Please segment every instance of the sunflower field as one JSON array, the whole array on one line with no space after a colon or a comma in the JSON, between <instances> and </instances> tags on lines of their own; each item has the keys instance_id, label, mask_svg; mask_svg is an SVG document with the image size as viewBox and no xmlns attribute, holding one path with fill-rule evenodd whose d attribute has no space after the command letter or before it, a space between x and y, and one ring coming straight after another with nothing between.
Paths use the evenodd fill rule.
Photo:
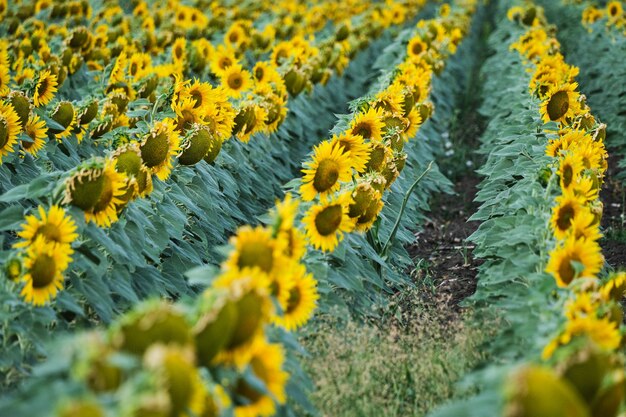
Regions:
<instances>
[{"instance_id":1,"label":"sunflower field","mask_svg":"<svg viewBox=\"0 0 626 417\"><path fill-rule=\"evenodd\" d=\"M626 14L624 1L575 0L0 0L0 417L371 417L626 417L626 134Z\"/></svg>"}]
</instances>

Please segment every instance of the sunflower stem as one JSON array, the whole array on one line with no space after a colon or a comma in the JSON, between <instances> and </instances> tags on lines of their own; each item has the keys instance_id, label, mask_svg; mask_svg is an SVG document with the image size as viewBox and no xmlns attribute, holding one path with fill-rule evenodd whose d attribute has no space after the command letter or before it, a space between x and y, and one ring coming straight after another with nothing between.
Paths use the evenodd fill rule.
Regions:
<instances>
[{"instance_id":1,"label":"sunflower stem","mask_svg":"<svg viewBox=\"0 0 626 417\"><path fill-rule=\"evenodd\" d=\"M392 241L395 237L399 228L402 217L409 199L412 193L418 184L431 169L434 162L435 161L431 161L426 168L422 173L414 182L408 190L405 195L399 212L393 228L391 233L388 238L380 253L384 257L388 251Z\"/></svg>"}]
</instances>

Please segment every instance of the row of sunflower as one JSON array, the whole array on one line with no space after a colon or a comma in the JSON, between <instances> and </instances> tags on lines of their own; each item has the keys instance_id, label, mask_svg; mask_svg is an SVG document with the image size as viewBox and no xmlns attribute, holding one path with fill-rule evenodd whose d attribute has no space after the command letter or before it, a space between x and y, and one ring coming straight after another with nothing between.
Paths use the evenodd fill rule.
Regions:
<instances>
[{"instance_id":1,"label":"row of sunflower","mask_svg":"<svg viewBox=\"0 0 626 417\"><path fill-rule=\"evenodd\" d=\"M608 156L604 144L606 128L592 113L575 81L580 69L567 63L556 38L556 28L547 24L543 9L529 1L503 3L507 17L498 23L490 44L498 52L485 64L489 75L498 74L502 79L486 84L485 107L493 118L482 141L491 152L481 172L488 174L477 197L485 203L473 217L485 221L471 239L477 243L477 254L487 259L480 269L477 293L473 297L476 306L487 308L495 306L502 319L502 330L490 345L494 364L484 372L471 375L480 393L464 402L459 402L433 413L437 417L481 415L515 417L571 416L590 417L614 417L625 411L626 387L623 348L623 312L620 303L626 289L626 273L607 273L599 244L602 209L599 192L605 177Z\"/></svg>"},{"instance_id":2,"label":"row of sunflower","mask_svg":"<svg viewBox=\"0 0 626 417\"><path fill-rule=\"evenodd\" d=\"M556 122L557 130L545 129L546 135L550 138L545 151L552 159L559 186L550 224L555 246L550 252L546 269L554 278L558 286L567 290L559 296L566 300L563 311L566 321L556 336L545 348L542 355L543 360L551 360L550 367L530 367L520 370L514 375L508 406L520 415L535 415L544 413L580 415L615 417L623 408L626 398L626 374L623 367L622 340L623 309L620 303L626 291L626 273L612 273L601 279L599 274L605 262L598 241L602 236L600 228L603 206L599 196L607 168L608 153L605 148L606 126L595 119L575 81L580 69L566 63L558 41L545 18L543 9L531 3L524 7L510 9L511 18L520 20L530 13L536 15L529 29L512 47L526 59L533 73L528 90L541 101L540 113L544 123ZM545 394L535 389L539 385L548 386L552 397L549 405L539 403L536 399ZM609 13L615 5L608 5Z\"/></svg>"},{"instance_id":3,"label":"row of sunflower","mask_svg":"<svg viewBox=\"0 0 626 417\"><path fill-rule=\"evenodd\" d=\"M389 178L393 181L399 172L389 177L383 174L385 166L395 162L392 144L397 147L415 135L416 128L411 128L409 114L428 108L425 119L433 108L424 105L434 71L439 71L467 32L476 4L474 0L458 0L451 5L441 6L438 18L420 22L407 46L406 57L385 75L379 93L364 98L349 127L341 136L348 139L341 145L332 145L333 155L354 170L354 178L341 175L341 183L333 189L342 197L332 196L332 192L312 198L302 196L303 201L318 198L319 204L308 209L302 220L299 215L300 200L288 196L273 209L266 227L242 227L231 240L232 249L210 286L191 306L158 301L143 303L117 320L106 333L94 332L75 340L75 349L63 353L72 357L68 373L62 373L61 378L69 377L74 387L71 394L54 384L52 390L39 390L53 395L58 405L54 410L36 394L32 397L29 407L60 416L80 415L163 416L214 416L232 413L236 416L267 416L287 412L280 406L287 401L286 385L290 375L286 371L286 352L278 341L289 342L285 332L300 327L311 317L318 297L315 280L302 263L306 250L301 225L308 231L311 245L333 251L346 228L345 221L355 224L365 215L359 212L349 220L350 208L360 201L351 197L369 179L383 192ZM324 165L322 183L328 183L334 176L335 160L319 156L317 168ZM376 217L381 207L378 199L365 203L376 206L371 216ZM320 245L316 235L333 241L329 244ZM417 71L426 81L414 78ZM374 158L380 159L376 165L369 165ZM351 149L360 151L348 154Z\"/></svg>"},{"instance_id":4,"label":"row of sunflower","mask_svg":"<svg viewBox=\"0 0 626 417\"><path fill-rule=\"evenodd\" d=\"M174 114L159 120L117 124L119 132L103 147L113 147L106 158L92 158L70 171L55 205L46 210L40 206L37 215L28 215L19 235L23 240L15 245L19 251L7 268L12 279L22 278L26 283L21 292L29 302L40 306L54 296L63 283L63 273L71 263L71 244L78 236L76 225L61 206L71 205L82 210L86 219L102 226L110 226L129 202L136 198L148 196L152 189L152 174L164 181L169 175L176 157L180 165L191 165L203 161L212 162L220 151L222 142L233 133L245 141L256 131L273 132L286 115L287 89L296 95L307 85L327 79L332 67L341 72L352 54L388 25L402 22L420 9L424 1L389 3L388 8L359 4L341 8L331 15L346 21L337 31L317 46L301 37L279 42L274 47L269 61L258 61L251 74L238 63L248 43L230 44L228 49L207 47L213 60L210 67L223 83L216 88L208 81L182 81L188 74L201 74L205 68L195 68L191 59L187 59L186 40L180 36L171 46L171 64L164 70L152 65L150 53L162 53L168 44L141 53L138 44L128 43L119 48L105 85L105 101L114 105L116 117L125 117L131 97L148 99L155 104L151 112L159 112L159 118L171 110ZM7 88L9 101L4 105L10 130L7 135L12 145L20 131L18 120L39 116L31 107L28 94ZM97 41L83 25L70 32L57 34L56 26L49 30L92 67L98 63L90 61L93 44ZM59 76L43 70L34 86L33 101L38 110L52 100ZM106 8L103 18L122 27L124 36L113 39L116 44L130 36L134 20L121 17L122 9ZM62 113L71 113L70 124L76 121L75 105L67 101L58 101L50 118L58 124ZM146 3L140 2L133 9L134 15L154 19L166 10L157 2L149 13ZM18 68L29 56L44 59L41 50L48 51L43 34L40 49L31 49L31 55L19 54L7 68ZM84 128L95 118L99 108L98 101L90 99L85 111L91 115L78 124ZM139 85L149 77L155 80L154 86L142 93ZM352 14L361 14L362 23L352 29L349 18ZM86 38L80 43L90 47L72 49L72 40L78 36ZM19 88L21 84L8 75L6 86ZM91 139L98 138L99 123L88 132ZM161 78L163 93L155 96ZM161 76L175 73L173 82ZM22 108L28 113L20 116L14 110ZM140 55L145 58L141 64L132 58ZM241 98L234 106L228 99ZM311 9L311 13L318 13L320 5ZM383 21L375 16L394 17ZM226 45L233 39L226 33ZM268 97L275 101L268 108ZM17 31L16 40L25 34ZM183 6L173 4L172 11ZM64 132L72 134L68 124ZM3 53L8 62L8 49ZM50 61L56 56L48 52ZM269 41L265 48L272 49ZM320 78L319 70L326 74ZM329 65L322 68L322 61Z\"/></svg>"},{"instance_id":5,"label":"row of sunflower","mask_svg":"<svg viewBox=\"0 0 626 417\"><path fill-rule=\"evenodd\" d=\"M626 35L626 15L624 12L624 6L622 0L614 0L608 2L604 8L598 6L593 4L585 8L582 13L582 23L591 31L594 24L599 21L605 21L606 29L612 29L622 33L622 35Z\"/></svg>"}]
</instances>

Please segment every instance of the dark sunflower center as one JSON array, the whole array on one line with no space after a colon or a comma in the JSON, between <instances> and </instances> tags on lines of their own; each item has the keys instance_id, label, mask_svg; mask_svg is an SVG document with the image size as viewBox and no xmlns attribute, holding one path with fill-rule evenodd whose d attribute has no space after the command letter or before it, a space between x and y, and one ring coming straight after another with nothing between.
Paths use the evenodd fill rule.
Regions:
<instances>
[{"instance_id":1,"label":"dark sunflower center","mask_svg":"<svg viewBox=\"0 0 626 417\"><path fill-rule=\"evenodd\" d=\"M195 123L196 119L196 118L195 114L191 111L187 109L181 110L181 114L178 118L176 124L177 122L177 130L181 130L188 129Z\"/></svg>"},{"instance_id":2,"label":"dark sunflower center","mask_svg":"<svg viewBox=\"0 0 626 417\"><path fill-rule=\"evenodd\" d=\"M273 252L271 247L264 243L260 242L250 242L243 245L240 251L237 264L240 269L247 267L258 267L263 271L267 273L271 272L273 265Z\"/></svg>"},{"instance_id":3,"label":"dark sunflower center","mask_svg":"<svg viewBox=\"0 0 626 417\"><path fill-rule=\"evenodd\" d=\"M140 148L141 152L141 157L147 167L153 167L159 165L166 160L169 149L169 142L166 133L160 133L155 136L150 135Z\"/></svg>"},{"instance_id":4,"label":"dark sunflower center","mask_svg":"<svg viewBox=\"0 0 626 417\"><path fill-rule=\"evenodd\" d=\"M181 59L183 55L183 51L181 47L179 46L178 45L175 49L175 54L177 58L177 59Z\"/></svg>"},{"instance_id":5,"label":"dark sunflower center","mask_svg":"<svg viewBox=\"0 0 626 417\"><path fill-rule=\"evenodd\" d=\"M342 222L343 210L341 205L335 204L337 205L332 205L325 208L320 212L317 215L315 219L315 225L317 230L320 235L324 236L328 236L336 232Z\"/></svg>"},{"instance_id":6,"label":"dark sunflower center","mask_svg":"<svg viewBox=\"0 0 626 417\"><path fill-rule=\"evenodd\" d=\"M611 17L615 17L618 13L618 9L615 5L611 5L610 9L609 7L609 12L611 16Z\"/></svg>"},{"instance_id":7,"label":"dark sunflower center","mask_svg":"<svg viewBox=\"0 0 626 417\"><path fill-rule=\"evenodd\" d=\"M232 74L228 77L228 84L230 88L234 90L238 90L242 87L243 83L243 80L240 74L236 73Z\"/></svg>"},{"instance_id":8,"label":"dark sunflower center","mask_svg":"<svg viewBox=\"0 0 626 417\"><path fill-rule=\"evenodd\" d=\"M319 193L327 191L333 187L336 183L339 176L339 165L336 161L328 159L323 159L318 165L313 182L313 186Z\"/></svg>"},{"instance_id":9,"label":"dark sunflower center","mask_svg":"<svg viewBox=\"0 0 626 417\"><path fill-rule=\"evenodd\" d=\"M40 226L34 234L33 238L41 234L45 236L46 240L54 242L61 242L61 238L62 238L60 229L55 225L48 223Z\"/></svg>"},{"instance_id":10,"label":"dark sunflower center","mask_svg":"<svg viewBox=\"0 0 626 417\"><path fill-rule=\"evenodd\" d=\"M239 38L239 34L236 32L232 32L229 36L229 41L233 43L235 43L237 42Z\"/></svg>"},{"instance_id":11,"label":"dark sunflower center","mask_svg":"<svg viewBox=\"0 0 626 417\"><path fill-rule=\"evenodd\" d=\"M421 43L417 42L412 45L412 52L414 55L418 55L423 52L423 47Z\"/></svg>"},{"instance_id":12,"label":"dark sunflower center","mask_svg":"<svg viewBox=\"0 0 626 417\"><path fill-rule=\"evenodd\" d=\"M231 66L232 64L232 60L228 57L223 57L220 59L219 66L222 70L223 70Z\"/></svg>"},{"instance_id":13,"label":"dark sunflower center","mask_svg":"<svg viewBox=\"0 0 626 417\"><path fill-rule=\"evenodd\" d=\"M8 141L9 137L9 133L8 124L7 120L4 118L0 118L0 148L4 147Z\"/></svg>"},{"instance_id":14,"label":"dark sunflower center","mask_svg":"<svg viewBox=\"0 0 626 417\"><path fill-rule=\"evenodd\" d=\"M36 289L44 288L48 286L53 282L56 272L56 264L54 258L46 254L42 254L37 257L30 269L30 274L32 278L32 287Z\"/></svg>"},{"instance_id":15,"label":"dark sunflower center","mask_svg":"<svg viewBox=\"0 0 626 417\"><path fill-rule=\"evenodd\" d=\"M255 77L257 80L258 81L262 81L264 77L265 73L264 74L264 69L260 67L259 67L255 69Z\"/></svg>"},{"instance_id":16,"label":"dark sunflower center","mask_svg":"<svg viewBox=\"0 0 626 417\"><path fill-rule=\"evenodd\" d=\"M40 96L45 96L47 93L49 82L47 77L46 77L42 79L41 79L39 83L37 91Z\"/></svg>"},{"instance_id":17,"label":"dark sunflower center","mask_svg":"<svg viewBox=\"0 0 626 417\"><path fill-rule=\"evenodd\" d=\"M564 166L562 176L563 182L563 186L568 189L572 182L573 178L573 170L572 165L568 164Z\"/></svg>"},{"instance_id":18,"label":"dark sunflower center","mask_svg":"<svg viewBox=\"0 0 626 417\"><path fill-rule=\"evenodd\" d=\"M574 208L570 204L560 208L558 212L557 222L557 226L560 230L564 231L569 229L572 220L575 214Z\"/></svg>"},{"instance_id":19,"label":"dark sunflower center","mask_svg":"<svg viewBox=\"0 0 626 417\"><path fill-rule=\"evenodd\" d=\"M369 123L363 122L361 122L354 126L352 130L352 134L357 135L359 135L366 139L370 139L372 135L372 127Z\"/></svg>"},{"instance_id":20,"label":"dark sunflower center","mask_svg":"<svg viewBox=\"0 0 626 417\"><path fill-rule=\"evenodd\" d=\"M136 75L138 71L138 67L137 63L133 62L130 67L130 73L133 77L134 76Z\"/></svg>"},{"instance_id":21,"label":"dark sunflower center","mask_svg":"<svg viewBox=\"0 0 626 417\"><path fill-rule=\"evenodd\" d=\"M548 103L547 108L547 112L550 120L555 121L561 119L567 112L569 108L569 97L567 91L558 91L551 97Z\"/></svg>"},{"instance_id":22,"label":"dark sunflower center","mask_svg":"<svg viewBox=\"0 0 626 417\"><path fill-rule=\"evenodd\" d=\"M243 379L239 379L235 389L237 396L242 397L248 400L244 404L253 404L260 400L263 396L263 394L251 386Z\"/></svg>"},{"instance_id":23,"label":"dark sunflower center","mask_svg":"<svg viewBox=\"0 0 626 417\"><path fill-rule=\"evenodd\" d=\"M301 294L300 289L296 286L290 290L289 297L287 302L287 306L286 313L288 314L292 312L299 306L301 299Z\"/></svg>"},{"instance_id":24,"label":"dark sunflower center","mask_svg":"<svg viewBox=\"0 0 626 417\"><path fill-rule=\"evenodd\" d=\"M579 256L575 254L570 257L565 257L561 262L559 269L559 274L562 280L565 284L569 284L574 279L576 272L572 264L573 261L580 262Z\"/></svg>"}]
</instances>

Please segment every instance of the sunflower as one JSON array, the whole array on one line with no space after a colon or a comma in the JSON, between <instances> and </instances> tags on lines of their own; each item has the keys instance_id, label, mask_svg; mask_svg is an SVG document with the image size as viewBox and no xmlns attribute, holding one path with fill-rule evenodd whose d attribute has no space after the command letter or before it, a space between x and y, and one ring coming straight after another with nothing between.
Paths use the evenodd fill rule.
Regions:
<instances>
[{"instance_id":1,"label":"sunflower","mask_svg":"<svg viewBox=\"0 0 626 417\"><path fill-rule=\"evenodd\" d=\"M176 131L181 132L192 128L195 124L199 124L203 122L202 117L202 113L203 109L196 107L197 101L189 95L171 104L172 108L176 114L177 117L175 123Z\"/></svg>"},{"instance_id":2,"label":"sunflower","mask_svg":"<svg viewBox=\"0 0 626 417\"><path fill-rule=\"evenodd\" d=\"M559 87L557 86L550 89L541 105L541 113L544 124L552 121L564 123L568 119L574 118L580 109L580 105L579 101L580 94L576 91L578 87L577 83L567 83Z\"/></svg>"},{"instance_id":3,"label":"sunflower","mask_svg":"<svg viewBox=\"0 0 626 417\"><path fill-rule=\"evenodd\" d=\"M275 223L278 230L287 230L292 228L297 214L300 201L294 198L291 193L287 193L282 201L276 200L275 208L271 211L275 219Z\"/></svg>"},{"instance_id":4,"label":"sunflower","mask_svg":"<svg viewBox=\"0 0 626 417\"><path fill-rule=\"evenodd\" d=\"M606 13L610 20L616 20L620 18L623 14L623 8L621 2L622 1L611 1L607 4L606 9Z\"/></svg>"},{"instance_id":5,"label":"sunflower","mask_svg":"<svg viewBox=\"0 0 626 417\"><path fill-rule=\"evenodd\" d=\"M556 198L557 205L552 209L552 216L550 221L554 234L557 239L564 239L567 235L571 226L572 221L584 208L584 201L572 194L567 193Z\"/></svg>"},{"instance_id":6,"label":"sunflower","mask_svg":"<svg viewBox=\"0 0 626 417\"><path fill-rule=\"evenodd\" d=\"M279 247L282 248L282 254L287 258L293 260L298 260L302 258L306 252L306 240L304 235L297 227L292 227L288 228L282 228L279 230L276 238L279 243Z\"/></svg>"},{"instance_id":7,"label":"sunflower","mask_svg":"<svg viewBox=\"0 0 626 417\"><path fill-rule=\"evenodd\" d=\"M125 79L125 70L128 64L128 57L126 52L122 51L116 59L111 71L109 78L109 85L112 85L123 82Z\"/></svg>"},{"instance_id":8,"label":"sunflower","mask_svg":"<svg viewBox=\"0 0 626 417\"><path fill-rule=\"evenodd\" d=\"M233 64L224 70L220 76L222 86L223 86L227 95L232 98L240 98L243 93L252 87L252 78L249 72L243 68L240 64Z\"/></svg>"},{"instance_id":9,"label":"sunflower","mask_svg":"<svg viewBox=\"0 0 626 417\"><path fill-rule=\"evenodd\" d=\"M33 215L26 216L25 221L21 226L22 230L16 234L24 241L16 243L14 247L19 248L26 247L32 244L39 236L43 236L45 241L51 243L55 246L62 246L67 248L67 255L72 253L70 246L78 237L76 224L63 208L53 205L47 213L42 205L38 207L39 216Z\"/></svg>"},{"instance_id":10,"label":"sunflower","mask_svg":"<svg viewBox=\"0 0 626 417\"><path fill-rule=\"evenodd\" d=\"M211 101L211 97L213 93L213 88L210 83L206 82L201 82L196 79L192 84L184 88L182 94L183 97L190 97L194 102L194 108L203 110Z\"/></svg>"},{"instance_id":11,"label":"sunflower","mask_svg":"<svg viewBox=\"0 0 626 417\"><path fill-rule=\"evenodd\" d=\"M302 170L304 174L300 191L303 201L311 201L317 197L324 198L335 191L339 190L341 182L346 182L351 180L351 161L349 155L343 151L343 147L338 144L334 144L330 141L325 141L314 148L314 154L311 161L305 164L306 168Z\"/></svg>"},{"instance_id":12,"label":"sunflower","mask_svg":"<svg viewBox=\"0 0 626 417\"><path fill-rule=\"evenodd\" d=\"M184 37L180 37L175 40L172 46L171 52L172 60L175 64L184 65L187 59L186 43L186 39Z\"/></svg>"},{"instance_id":13,"label":"sunflower","mask_svg":"<svg viewBox=\"0 0 626 417\"><path fill-rule=\"evenodd\" d=\"M567 129L566 133L561 134L557 139L550 140L548 145L546 148L546 155L553 157L558 157L562 152L570 149L573 145L586 140L593 140L586 132L581 130L575 130Z\"/></svg>"},{"instance_id":14,"label":"sunflower","mask_svg":"<svg viewBox=\"0 0 626 417\"><path fill-rule=\"evenodd\" d=\"M408 59L412 59L419 58L428 50L428 45L419 37L413 37L409 42L407 46L407 55Z\"/></svg>"},{"instance_id":15,"label":"sunflower","mask_svg":"<svg viewBox=\"0 0 626 417\"><path fill-rule=\"evenodd\" d=\"M355 230L359 232L364 232L370 229L376 220L384 205L382 201L382 193L372 185L372 181L368 179L359 183L352 193L353 202L349 207L349 211L348 215L353 219L355 226ZM381 179L385 185L386 180Z\"/></svg>"},{"instance_id":16,"label":"sunflower","mask_svg":"<svg viewBox=\"0 0 626 417\"><path fill-rule=\"evenodd\" d=\"M102 191L95 205L90 209L85 211L85 218L87 222L93 222L102 227L109 227L118 220L118 216L117 212L118 206L125 202L120 198L126 193L126 176L115 169L116 160L112 159L108 159L105 163L105 165L101 175L103 176L103 186Z\"/></svg>"},{"instance_id":17,"label":"sunflower","mask_svg":"<svg viewBox=\"0 0 626 417\"><path fill-rule=\"evenodd\" d=\"M281 315L275 316L273 320L275 324L282 326L288 331L293 331L301 327L311 318L316 307L316 303L319 297L317 290L317 282L311 274L307 273L304 265L298 264L294 272L293 284L289 291L289 295L286 304Z\"/></svg>"},{"instance_id":18,"label":"sunflower","mask_svg":"<svg viewBox=\"0 0 626 417\"><path fill-rule=\"evenodd\" d=\"M237 64L238 61L236 57L235 50L227 47L223 45L219 45L214 52L211 62L210 69L211 67L211 72L217 76L221 77L224 72L231 66Z\"/></svg>"},{"instance_id":19,"label":"sunflower","mask_svg":"<svg viewBox=\"0 0 626 417\"><path fill-rule=\"evenodd\" d=\"M213 361L219 363L233 364L239 368L243 368L249 362L253 352L251 348L258 339L263 337L264 326L272 315L273 307L266 281L259 280L265 275L253 270L247 270L243 272L230 271L226 273L230 278L217 278L214 285L215 288L224 288L228 291L229 303L233 303L234 313L232 320L234 328L228 339Z\"/></svg>"},{"instance_id":20,"label":"sunflower","mask_svg":"<svg viewBox=\"0 0 626 417\"><path fill-rule=\"evenodd\" d=\"M39 306L44 304L57 294L58 290L63 288L63 284L64 280L63 273L67 268L71 260L68 253L52 242L46 241L45 236L41 234L26 248L26 256L24 260L24 274L23 278L25 285L21 292L26 302Z\"/></svg>"},{"instance_id":21,"label":"sunflower","mask_svg":"<svg viewBox=\"0 0 626 417\"><path fill-rule=\"evenodd\" d=\"M180 138L178 134L174 129L174 125L171 119L167 118L159 122L156 122L152 128L150 133L144 138L140 145L141 157L145 166L149 168L157 177L163 181L169 177L172 167L172 159L177 155L180 150Z\"/></svg>"},{"instance_id":22,"label":"sunflower","mask_svg":"<svg viewBox=\"0 0 626 417\"><path fill-rule=\"evenodd\" d=\"M548 264L547 263L546 272L551 274L555 278L556 282L559 287L567 287L575 278L582 277L594 277L600 270L604 261L601 252L600 246L596 242L583 239L577 239L573 236L571 236L551 251Z\"/></svg>"},{"instance_id":23,"label":"sunflower","mask_svg":"<svg viewBox=\"0 0 626 417\"><path fill-rule=\"evenodd\" d=\"M62 129L52 127L49 129L54 135L57 140L67 137L72 134L77 123L77 113L71 103L67 101L62 101L57 103L57 104L51 115L51 119L55 121Z\"/></svg>"},{"instance_id":24,"label":"sunflower","mask_svg":"<svg viewBox=\"0 0 626 417\"><path fill-rule=\"evenodd\" d=\"M608 317L600 318L590 315L591 316L578 317L567 322L565 331L561 338L562 344L567 344L574 336L585 335L598 346L609 351L613 351L619 348L622 338L618 325Z\"/></svg>"},{"instance_id":25,"label":"sunflower","mask_svg":"<svg viewBox=\"0 0 626 417\"><path fill-rule=\"evenodd\" d=\"M348 215L349 205L353 201L348 193L344 193L339 196L312 206L307 212L302 220L305 226L306 234L309 243L318 249L329 252L333 251L343 238L343 233L352 231L354 224Z\"/></svg>"},{"instance_id":26,"label":"sunflower","mask_svg":"<svg viewBox=\"0 0 626 417\"><path fill-rule=\"evenodd\" d=\"M404 141L408 141L416 136L422 124L422 118L420 112L416 108L412 108L408 115L408 126L404 132L402 133L402 137Z\"/></svg>"},{"instance_id":27,"label":"sunflower","mask_svg":"<svg viewBox=\"0 0 626 417\"><path fill-rule=\"evenodd\" d=\"M577 239L583 238L590 241L597 241L602 237L602 233L600 232L599 225L596 220L596 216L587 208L584 208L572 219L569 231L570 235Z\"/></svg>"},{"instance_id":28,"label":"sunflower","mask_svg":"<svg viewBox=\"0 0 626 417\"><path fill-rule=\"evenodd\" d=\"M234 389L235 398L234 411L234 417L269 417L276 412L274 401L284 405L286 398L285 385L290 375L282 369L285 361L285 355L281 345L268 343L265 339L259 337L251 347L250 369L258 379L262 382L267 393L249 384L242 378L238 380Z\"/></svg>"},{"instance_id":29,"label":"sunflower","mask_svg":"<svg viewBox=\"0 0 626 417\"><path fill-rule=\"evenodd\" d=\"M48 104L53 98L55 92L57 92L58 81L57 76L53 74L48 70L43 70L39 75L34 90L33 98L33 102L36 107L44 106Z\"/></svg>"},{"instance_id":30,"label":"sunflower","mask_svg":"<svg viewBox=\"0 0 626 417\"><path fill-rule=\"evenodd\" d=\"M353 135L359 135L365 139L376 141L382 141L382 130L384 127L384 122L381 120L383 115L381 110L377 110L371 107L367 112L361 113L354 117L354 118L350 124L349 132Z\"/></svg>"},{"instance_id":31,"label":"sunflower","mask_svg":"<svg viewBox=\"0 0 626 417\"><path fill-rule=\"evenodd\" d=\"M350 166L356 171L360 173L364 172L370 157L371 147L369 143L365 143L364 139L359 135L353 135L347 132L344 132L340 134L332 137L330 142L332 146L339 145L345 155L347 155L350 161Z\"/></svg>"},{"instance_id":32,"label":"sunflower","mask_svg":"<svg viewBox=\"0 0 626 417\"><path fill-rule=\"evenodd\" d=\"M569 191L578 180L584 168L583 160L577 153L569 152L561 158L560 157L558 173L562 190Z\"/></svg>"},{"instance_id":33,"label":"sunflower","mask_svg":"<svg viewBox=\"0 0 626 417\"><path fill-rule=\"evenodd\" d=\"M8 94L10 90L9 86L10 80L11 82L10 69L8 63L8 58L6 59L0 57L0 98ZM8 54L7 51L0 51L0 56Z\"/></svg>"},{"instance_id":34,"label":"sunflower","mask_svg":"<svg viewBox=\"0 0 626 417\"><path fill-rule=\"evenodd\" d=\"M258 269L259 271L268 275L275 271L279 271L281 266L281 249L269 229L259 226L253 228L247 225L238 229L236 235L232 237L229 242L234 248L230 255L225 263L225 268L229 270L242 271L246 269Z\"/></svg>"},{"instance_id":35,"label":"sunflower","mask_svg":"<svg viewBox=\"0 0 626 417\"><path fill-rule=\"evenodd\" d=\"M41 149L45 146L48 129L44 120L41 119L37 114L33 113L29 117L24 129L25 134L33 141L30 142L22 141L21 144L23 151L32 155L32 156L36 156Z\"/></svg>"},{"instance_id":36,"label":"sunflower","mask_svg":"<svg viewBox=\"0 0 626 417\"><path fill-rule=\"evenodd\" d=\"M13 147L17 142L17 138L22 128L18 115L10 104L0 101L0 164L1 162L1 158L13 152Z\"/></svg>"}]
</instances>

